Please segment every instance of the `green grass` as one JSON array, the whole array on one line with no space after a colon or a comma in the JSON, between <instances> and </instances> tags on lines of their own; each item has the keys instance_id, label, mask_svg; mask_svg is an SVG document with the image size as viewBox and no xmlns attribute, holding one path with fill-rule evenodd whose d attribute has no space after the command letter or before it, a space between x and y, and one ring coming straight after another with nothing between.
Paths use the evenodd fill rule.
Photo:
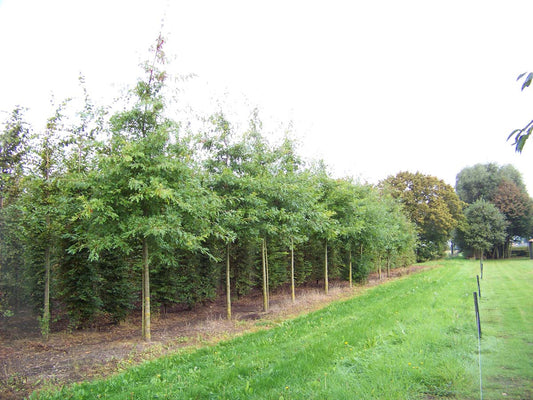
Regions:
<instances>
[{"instance_id":1,"label":"green grass","mask_svg":"<svg viewBox=\"0 0 533 400\"><path fill-rule=\"evenodd\" d=\"M533 399L533 261L528 259L508 261L493 261L484 265L484 278L481 285L482 293L480 309L483 339L481 344L484 399Z\"/></svg>"},{"instance_id":2,"label":"green grass","mask_svg":"<svg viewBox=\"0 0 533 400\"><path fill-rule=\"evenodd\" d=\"M461 260L446 260L442 266L367 290L350 300L335 303L317 312L278 324L276 327L199 349L190 349L137 366L109 379L74 385L57 392L34 394L31 399L285 399L426 399L447 398L470 399L479 398L478 348L472 294L477 288L475 280L479 263ZM485 262L485 278L482 283L481 316L484 331L482 360L486 399L497 398L524 399L531 395L532 326L531 293L533 261Z\"/></svg>"}]
</instances>

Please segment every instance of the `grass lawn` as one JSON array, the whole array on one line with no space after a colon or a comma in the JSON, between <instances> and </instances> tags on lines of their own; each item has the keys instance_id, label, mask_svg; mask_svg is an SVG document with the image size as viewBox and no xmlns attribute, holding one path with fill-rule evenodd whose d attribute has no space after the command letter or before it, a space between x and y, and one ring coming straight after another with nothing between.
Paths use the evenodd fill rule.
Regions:
<instances>
[{"instance_id":1,"label":"grass lawn","mask_svg":"<svg viewBox=\"0 0 533 400\"><path fill-rule=\"evenodd\" d=\"M484 278L481 284L481 293L480 312L483 338L481 343L482 357L481 361L483 381L484 399L533 399L533 260L520 260L484 262Z\"/></svg>"},{"instance_id":2,"label":"grass lawn","mask_svg":"<svg viewBox=\"0 0 533 400\"><path fill-rule=\"evenodd\" d=\"M447 260L440 263L440 267L369 289L347 301L337 302L319 311L291 320L281 322L275 327L202 348L185 350L132 368L109 379L70 386L58 391L32 395L32 399L252 399L435 399L442 398L479 399L478 345L472 294L477 289L476 278L480 263L463 260ZM483 333L482 360L485 399L532 399L533 317L531 296L533 281L533 260L485 262L480 310Z\"/></svg>"}]
</instances>

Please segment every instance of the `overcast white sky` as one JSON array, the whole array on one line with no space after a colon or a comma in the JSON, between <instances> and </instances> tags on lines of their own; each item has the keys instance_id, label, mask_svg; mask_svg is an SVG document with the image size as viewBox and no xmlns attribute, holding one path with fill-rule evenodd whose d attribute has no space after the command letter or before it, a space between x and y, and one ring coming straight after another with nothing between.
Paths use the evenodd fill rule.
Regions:
<instances>
[{"instance_id":1,"label":"overcast white sky","mask_svg":"<svg viewBox=\"0 0 533 400\"><path fill-rule=\"evenodd\" d=\"M84 73L91 96L104 102L119 94L120 89L135 82L140 73L139 63L148 57L148 49L158 35L163 16L167 55L176 58L168 68L171 73L194 73L198 76L185 85L186 93L196 107L206 107L220 99L235 113L257 106L272 128L293 121L293 133L302 141L301 153L308 158L323 158L337 176L349 175L372 183L404 170L434 175L454 186L456 174L464 167L480 163L512 164L522 173L531 197L533 193L533 138L520 156L505 139L513 129L525 126L533 117L533 87L522 92L515 78L522 72L533 70L531 23L533 0L463 0L281 1L49 0L0 0L0 110L9 111L17 104L30 108L32 118L48 117L50 94L59 99L79 94L77 75Z\"/></svg>"}]
</instances>

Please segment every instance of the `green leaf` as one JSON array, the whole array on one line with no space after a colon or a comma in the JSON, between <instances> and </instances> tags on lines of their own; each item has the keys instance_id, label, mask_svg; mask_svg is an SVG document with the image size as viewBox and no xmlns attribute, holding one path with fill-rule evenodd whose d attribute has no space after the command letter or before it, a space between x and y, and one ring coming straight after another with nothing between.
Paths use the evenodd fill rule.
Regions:
<instances>
[{"instance_id":1,"label":"green leaf","mask_svg":"<svg viewBox=\"0 0 533 400\"><path fill-rule=\"evenodd\" d=\"M517 129L513 130L509 136L508 135L507 141L517 134L518 133L522 132L521 131L520 129Z\"/></svg>"},{"instance_id":2,"label":"green leaf","mask_svg":"<svg viewBox=\"0 0 533 400\"><path fill-rule=\"evenodd\" d=\"M526 142L529 137L529 134L525 135L523 135L518 138L516 144L516 151L520 153L523 151L524 146Z\"/></svg>"},{"instance_id":3,"label":"green leaf","mask_svg":"<svg viewBox=\"0 0 533 400\"><path fill-rule=\"evenodd\" d=\"M531 71L526 78L522 86L521 90L522 90L527 87L529 87L533 79L533 74Z\"/></svg>"}]
</instances>

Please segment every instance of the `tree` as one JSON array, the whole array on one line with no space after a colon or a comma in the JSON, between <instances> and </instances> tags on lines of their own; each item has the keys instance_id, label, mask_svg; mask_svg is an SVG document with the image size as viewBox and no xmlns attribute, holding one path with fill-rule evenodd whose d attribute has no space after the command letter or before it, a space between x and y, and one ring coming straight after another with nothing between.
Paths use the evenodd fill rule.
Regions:
<instances>
[{"instance_id":1,"label":"tree","mask_svg":"<svg viewBox=\"0 0 533 400\"><path fill-rule=\"evenodd\" d=\"M515 150L520 153L522 152L526 142L529 138L533 130L533 119L527 125L520 129L516 129L512 131L507 140L514 138L514 143L511 145L515 146ZM527 86L528 88L533 80L533 72L526 72L518 75L517 81L524 79L521 89L523 91Z\"/></svg>"},{"instance_id":2,"label":"tree","mask_svg":"<svg viewBox=\"0 0 533 400\"><path fill-rule=\"evenodd\" d=\"M384 203L383 198L380 194L377 189L369 185L365 185L358 188L357 205L353 211L353 216L354 220L358 221L358 229L354 229L351 233L353 235L352 254L349 261L351 262L353 257L356 261L355 266L352 270L352 280L360 282L366 281L369 273L375 266L376 255L382 253L382 231L386 226L387 207Z\"/></svg>"},{"instance_id":3,"label":"tree","mask_svg":"<svg viewBox=\"0 0 533 400\"><path fill-rule=\"evenodd\" d=\"M253 224L253 228L257 233L261 243L261 267L263 302L263 312L269 311L270 295L270 283L271 279L269 265L269 243L271 238L277 234L279 227L277 223L278 207L271 202L272 197L269 195L275 191L275 182L273 178L273 164L274 156L262 132L262 122L259 117L259 110L254 108L249 120L249 127L244 138L248 148L250 162L246 165L249 167L250 185L255 195L258 206L255 211L255 220Z\"/></svg>"},{"instance_id":4,"label":"tree","mask_svg":"<svg viewBox=\"0 0 533 400\"><path fill-rule=\"evenodd\" d=\"M21 216L20 208L16 205L22 190L21 184L24 173L24 160L28 150L29 128L24 120L22 108L16 107L11 114L10 118L5 122L3 130L0 134L0 316L12 314L10 304L16 308L19 306L22 269L23 259L22 234L20 222Z\"/></svg>"},{"instance_id":5,"label":"tree","mask_svg":"<svg viewBox=\"0 0 533 400\"><path fill-rule=\"evenodd\" d=\"M510 253L509 249L511 241L514 237L528 237L532 233L533 211L533 200L529 197L525 191L520 189L512 180L503 179L492 200L493 203L505 217L509 224L507 230L503 255L509 257Z\"/></svg>"},{"instance_id":6,"label":"tree","mask_svg":"<svg viewBox=\"0 0 533 400\"><path fill-rule=\"evenodd\" d=\"M455 193L452 187L436 177L425 175L420 173L400 172L396 176L388 178L380 184L393 196L400 201L409 219L416 225L419 238L417 250L417 260L422 261L441 256L447 242L451 237L453 229L457 226L462 217L462 210L463 204Z\"/></svg>"},{"instance_id":7,"label":"tree","mask_svg":"<svg viewBox=\"0 0 533 400\"><path fill-rule=\"evenodd\" d=\"M266 235L272 226L269 222L264 194L270 184L270 174L271 152L261 133L261 123L257 110L252 110L248 131L238 136L222 111L209 117L209 129L202 137L202 148L206 152L203 163L208 175L206 182L208 188L217 194L222 203L222 209L218 215L217 224L221 232L220 238L224 243L225 254L218 257L225 260L225 277L227 312L227 317L231 319L231 294L232 280L237 294L244 294L255 284L256 275L262 276L263 304L264 311L268 311L268 279ZM260 258L259 274L256 268L258 254ZM241 260L236 259L240 253Z\"/></svg>"},{"instance_id":8,"label":"tree","mask_svg":"<svg viewBox=\"0 0 533 400\"><path fill-rule=\"evenodd\" d=\"M481 199L493 203L503 214L509 222L506 238L507 245L501 253L505 256L508 252L508 246L513 236L528 236L530 232L530 224L532 212L530 206L530 199L520 173L511 165L499 166L493 162L488 164L478 164L471 167L467 167L460 171L456 179L456 189L459 197L467 203L472 204ZM497 247L492 253L497 257L500 253Z\"/></svg>"},{"instance_id":9,"label":"tree","mask_svg":"<svg viewBox=\"0 0 533 400\"><path fill-rule=\"evenodd\" d=\"M55 110L54 115L48 119L44 133L38 140L34 150L35 154L34 164L24 192L23 205L24 213L23 220L27 254L33 279L32 296L39 294L42 296L42 316L40 320L42 334L46 340L50 330L52 271L52 262L56 255L57 243L63 231L63 211L59 187L59 179L61 172L61 159L60 155L61 143L60 133L63 129L63 111L67 102L62 102Z\"/></svg>"},{"instance_id":10,"label":"tree","mask_svg":"<svg viewBox=\"0 0 533 400\"><path fill-rule=\"evenodd\" d=\"M322 160L316 166L313 172L313 179L318 191L317 205L316 209L315 218L311 231L313 235L323 246L323 267L324 289L325 294L329 294L329 286L330 270L329 265L331 257L328 253L328 246L332 245L340 232L339 221L335 219L335 212L334 205L336 201L336 181L328 175L326 166Z\"/></svg>"},{"instance_id":11,"label":"tree","mask_svg":"<svg viewBox=\"0 0 533 400\"><path fill-rule=\"evenodd\" d=\"M63 226L64 230L57 244L57 296L68 314L70 328L77 328L91 325L97 316L105 310L114 308L102 299L109 285L108 281L103 279L105 272L100 269L106 264L89 260L89 251L85 248L79 250L78 246L83 240L88 227L84 219L75 217L83 211L83 202L79 199L91 197L93 186L91 180L97 170L97 157L103 146L98 139L104 132L104 110L94 105L84 85L84 78L79 77L83 94L82 103L79 110L72 110L72 105L77 103L74 99L70 102L70 112L65 122L65 131L62 136L61 147L61 156L62 172L60 178L60 192L62 207L65 216ZM125 297L123 291L116 291L114 298L119 302ZM113 283L117 289L121 284L118 272ZM120 263L116 263L116 269L121 270ZM115 320L116 315L111 312L111 317ZM125 311L130 308L125 305Z\"/></svg>"},{"instance_id":12,"label":"tree","mask_svg":"<svg viewBox=\"0 0 533 400\"><path fill-rule=\"evenodd\" d=\"M456 190L457 194L462 201L466 203L471 204L480 198L490 202L496 193L500 185L504 179L512 181L520 190L525 190L525 186L523 182L521 174L511 165L506 165L500 166L495 163L489 163L485 164L477 164L473 166L464 168L456 175Z\"/></svg>"},{"instance_id":13,"label":"tree","mask_svg":"<svg viewBox=\"0 0 533 400\"><path fill-rule=\"evenodd\" d=\"M321 212L317 203L318 193L313 185L313 180L308 171L299 171L289 168L283 168L275 178L277 180L276 201L280 209L278 216L279 230L278 238L282 241L282 247L288 248L290 252L290 272L291 298L294 303L295 300L296 273L295 270L295 248L304 244L309 238L311 228L320 216Z\"/></svg>"},{"instance_id":14,"label":"tree","mask_svg":"<svg viewBox=\"0 0 533 400\"><path fill-rule=\"evenodd\" d=\"M241 142L237 142L232 124L227 119L223 112L219 111L209 118L209 129L201 138L202 149L206 152L203 162L207 178L204 184L212 191L217 194L221 202L221 209L217 217L217 224L222 232L218 239L224 242L225 256L218 257L225 260L225 279L227 319L232 320L232 292L231 255L232 243L243 237L245 229L244 215L246 208L246 196L248 192L246 188L245 179L240 179L242 172L241 162L245 157L245 148Z\"/></svg>"},{"instance_id":15,"label":"tree","mask_svg":"<svg viewBox=\"0 0 533 400\"><path fill-rule=\"evenodd\" d=\"M482 198L488 201L491 200L499 185L500 181L499 166L494 163L490 163L486 164L477 164L471 167L465 167L456 175L456 190L457 194L462 201L466 203L471 204L477 200Z\"/></svg>"},{"instance_id":16,"label":"tree","mask_svg":"<svg viewBox=\"0 0 533 400\"><path fill-rule=\"evenodd\" d=\"M336 180L332 182L332 186L327 199L327 206L329 210L333 212L332 218L336 221L338 234L334 243L337 247L338 251L344 253L341 258L348 261L348 280L351 287L353 280L353 272L352 255L358 246L357 239L363 227L363 219L358 217L358 210L361 205L361 188L353 183L350 178Z\"/></svg>"},{"instance_id":17,"label":"tree","mask_svg":"<svg viewBox=\"0 0 533 400\"><path fill-rule=\"evenodd\" d=\"M158 70L156 63L163 64L165 60L163 49L163 38L159 36L154 49L154 62L145 64L145 80L139 80L132 94L134 100L130 108L113 115L110 120L112 136L110 146L100 160L100 172L96 186L95 196L86 203L85 209L92 222L91 230L96 234L88 245L93 259L97 259L102 251L121 250L141 269L142 315L142 338L147 341L151 341L151 273L156 273L161 268L178 270L178 252L208 252L202 245L211 232L212 214L218 205L215 198L205 189L189 163L192 158L185 141L179 137L178 125L164 116L165 100L163 92L165 86L166 72Z\"/></svg>"},{"instance_id":18,"label":"tree","mask_svg":"<svg viewBox=\"0 0 533 400\"><path fill-rule=\"evenodd\" d=\"M369 190L368 197L364 200L361 218L365 221L359 239L361 247L361 258L376 264L379 278L382 279L382 264L384 259L388 276L393 266L407 266L415 260L414 252L416 247L417 238L416 231L416 225L408 219L399 202L386 193ZM365 275L359 277L366 279ZM365 269L363 264L363 274Z\"/></svg>"},{"instance_id":19,"label":"tree","mask_svg":"<svg viewBox=\"0 0 533 400\"><path fill-rule=\"evenodd\" d=\"M483 254L495 246L499 245L504 243L506 235L506 228L508 224L503 215L493 204L482 199L476 201L465 209L465 222L458 227L456 235L456 241L463 250L470 250L477 251L482 261Z\"/></svg>"},{"instance_id":20,"label":"tree","mask_svg":"<svg viewBox=\"0 0 533 400\"><path fill-rule=\"evenodd\" d=\"M10 118L5 123L3 132L0 137L0 209L3 209L6 202L10 196L16 196L20 187L20 181L23 175L24 158L28 150L29 129L23 118L23 111L21 107L16 107L12 112Z\"/></svg>"}]
</instances>

